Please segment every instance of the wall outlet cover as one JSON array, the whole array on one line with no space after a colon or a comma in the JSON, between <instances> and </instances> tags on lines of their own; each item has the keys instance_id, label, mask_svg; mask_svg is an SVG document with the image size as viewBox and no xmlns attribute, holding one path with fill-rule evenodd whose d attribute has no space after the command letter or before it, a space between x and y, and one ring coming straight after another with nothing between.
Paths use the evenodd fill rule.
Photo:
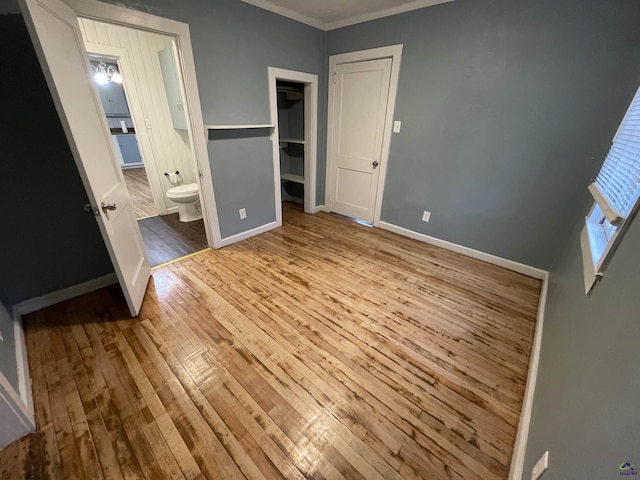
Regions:
<instances>
[{"instance_id":1,"label":"wall outlet cover","mask_svg":"<svg viewBox=\"0 0 640 480\"><path fill-rule=\"evenodd\" d=\"M544 473L548 467L549 451L546 451L534 466L532 470L531 480L538 480Z\"/></svg>"},{"instance_id":2,"label":"wall outlet cover","mask_svg":"<svg viewBox=\"0 0 640 480\"><path fill-rule=\"evenodd\" d=\"M394 121L393 128L393 132L395 133L399 133L401 130L401 121Z\"/></svg>"},{"instance_id":3,"label":"wall outlet cover","mask_svg":"<svg viewBox=\"0 0 640 480\"><path fill-rule=\"evenodd\" d=\"M423 212L422 221L427 222L431 221L430 220L431 212L427 211L425 211Z\"/></svg>"},{"instance_id":4,"label":"wall outlet cover","mask_svg":"<svg viewBox=\"0 0 640 480\"><path fill-rule=\"evenodd\" d=\"M239 211L240 219L246 219L247 214L246 213L246 209L244 208L240 208Z\"/></svg>"}]
</instances>

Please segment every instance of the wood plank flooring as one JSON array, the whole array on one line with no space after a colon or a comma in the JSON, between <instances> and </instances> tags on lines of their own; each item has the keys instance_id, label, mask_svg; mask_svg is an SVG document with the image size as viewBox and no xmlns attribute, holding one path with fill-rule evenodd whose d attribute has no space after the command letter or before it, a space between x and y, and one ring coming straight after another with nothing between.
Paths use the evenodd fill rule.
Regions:
<instances>
[{"instance_id":1,"label":"wood plank flooring","mask_svg":"<svg viewBox=\"0 0 640 480\"><path fill-rule=\"evenodd\" d=\"M150 187L145 168L132 168L130 169L123 169L124 178L129 194L135 215L139 219L159 215L155 207Z\"/></svg>"},{"instance_id":2,"label":"wood plank flooring","mask_svg":"<svg viewBox=\"0 0 640 480\"><path fill-rule=\"evenodd\" d=\"M201 250L208 247L203 219L191 222L179 222L179 213L169 215L156 216L138 220L138 224L143 240L148 259L152 267L168 262Z\"/></svg>"},{"instance_id":3,"label":"wood plank flooring","mask_svg":"<svg viewBox=\"0 0 640 480\"><path fill-rule=\"evenodd\" d=\"M140 316L130 320L117 287L104 289L27 316L25 322L38 432L0 452L0 478L295 479L506 479L523 395L540 286L540 281L402 237L324 213L309 216L288 205L283 227L217 251L209 251L155 270Z\"/></svg>"}]
</instances>

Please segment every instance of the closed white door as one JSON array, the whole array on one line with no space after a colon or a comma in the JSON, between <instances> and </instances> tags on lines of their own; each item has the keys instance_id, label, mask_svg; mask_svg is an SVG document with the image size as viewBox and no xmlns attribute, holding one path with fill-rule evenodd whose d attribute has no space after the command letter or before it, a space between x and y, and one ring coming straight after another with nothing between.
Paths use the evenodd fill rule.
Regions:
<instances>
[{"instance_id":1,"label":"closed white door","mask_svg":"<svg viewBox=\"0 0 640 480\"><path fill-rule=\"evenodd\" d=\"M136 316L139 312L150 275L150 267L132 208L121 170L118 164L101 103L91 84L88 58L80 32L75 12L59 0L21 0L20 5L67 137L91 204L96 207L97 221L132 315Z\"/></svg>"},{"instance_id":2,"label":"closed white door","mask_svg":"<svg viewBox=\"0 0 640 480\"><path fill-rule=\"evenodd\" d=\"M330 211L372 223L374 218L375 204L382 151L392 63L390 58L337 65L334 77L333 113L330 152L331 176Z\"/></svg>"}]
</instances>

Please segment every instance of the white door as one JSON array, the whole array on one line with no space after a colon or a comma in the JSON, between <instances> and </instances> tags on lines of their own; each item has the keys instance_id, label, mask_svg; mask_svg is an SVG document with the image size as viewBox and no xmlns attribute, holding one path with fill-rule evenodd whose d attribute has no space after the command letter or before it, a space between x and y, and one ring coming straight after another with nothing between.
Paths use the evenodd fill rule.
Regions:
<instances>
[{"instance_id":1,"label":"white door","mask_svg":"<svg viewBox=\"0 0 640 480\"><path fill-rule=\"evenodd\" d=\"M337 65L335 75L335 85L333 103L332 139L330 148L331 180L330 211L372 223L374 218L375 204L381 159L392 63L390 58Z\"/></svg>"},{"instance_id":2,"label":"white door","mask_svg":"<svg viewBox=\"0 0 640 480\"><path fill-rule=\"evenodd\" d=\"M80 32L75 12L59 0L21 0L20 5L43 70L91 204L96 206L97 221L132 315L138 315L150 275L150 266L145 254L143 243L132 209L122 173L117 163L115 153L100 100L91 85L88 58Z\"/></svg>"}]
</instances>

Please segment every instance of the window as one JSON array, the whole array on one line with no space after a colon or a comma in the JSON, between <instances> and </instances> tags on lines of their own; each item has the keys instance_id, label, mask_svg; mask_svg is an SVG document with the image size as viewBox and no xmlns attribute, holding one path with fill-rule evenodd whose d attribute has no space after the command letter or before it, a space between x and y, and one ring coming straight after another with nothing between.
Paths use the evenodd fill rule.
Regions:
<instances>
[{"instance_id":1,"label":"window","mask_svg":"<svg viewBox=\"0 0 640 480\"><path fill-rule=\"evenodd\" d=\"M586 218L586 224L582 232L581 240L585 277L585 288L587 295L602 274L614 250L638 207L640 195L640 87L634 97L615 135L610 149L593 183L588 187L595 200L595 204Z\"/></svg>"}]
</instances>

